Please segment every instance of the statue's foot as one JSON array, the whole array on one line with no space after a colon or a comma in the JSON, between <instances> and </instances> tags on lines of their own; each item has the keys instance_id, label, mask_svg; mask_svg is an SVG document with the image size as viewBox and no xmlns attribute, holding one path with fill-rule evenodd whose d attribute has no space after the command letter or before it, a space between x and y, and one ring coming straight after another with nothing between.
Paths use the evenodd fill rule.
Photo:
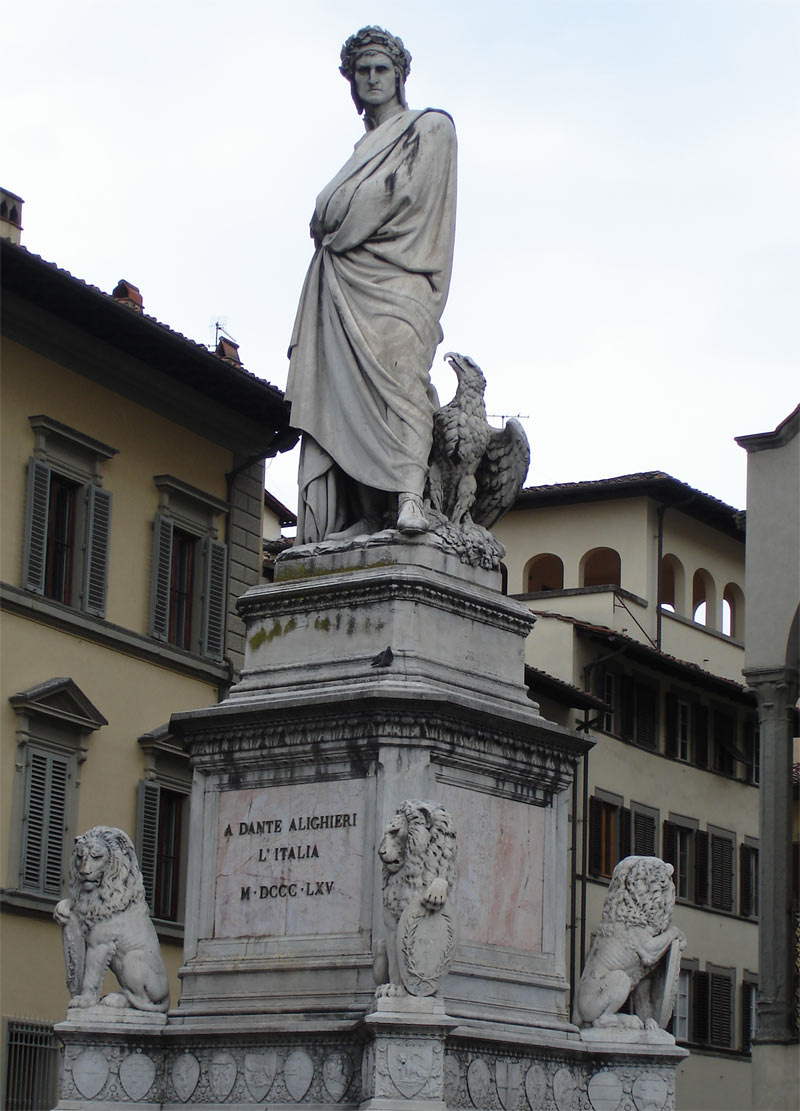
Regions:
<instances>
[{"instance_id":1,"label":"statue's foot","mask_svg":"<svg viewBox=\"0 0 800 1111\"><path fill-rule=\"evenodd\" d=\"M352 539L361 536L370 536L380 530L380 523L374 519L365 517L360 519L352 525L344 529L328 534L324 540L338 541Z\"/></svg>"},{"instance_id":2,"label":"statue's foot","mask_svg":"<svg viewBox=\"0 0 800 1111\"><path fill-rule=\"evenodd\" d=\"M424 513L421 499L418 495L410 493L400 493L398 499L398 511L397 526L398 530L406 534L417 534L429 531L429 523Z\"/></svg>"}]
</instances>

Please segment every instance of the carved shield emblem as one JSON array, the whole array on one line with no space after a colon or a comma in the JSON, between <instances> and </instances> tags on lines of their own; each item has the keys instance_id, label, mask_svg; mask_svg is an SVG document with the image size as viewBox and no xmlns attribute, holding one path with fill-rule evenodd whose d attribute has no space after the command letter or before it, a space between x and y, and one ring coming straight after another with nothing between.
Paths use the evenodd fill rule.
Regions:
<instances>
[{"instance_id":1,"label":"carved shield emblem","mask_svg":"<svg viewBox=\"0 0 800 1111\"><path fill-rule=\"evenodd\" d=\"M668 1086L666 1080L657 1073L651 1072L643 1074L636 1078L633 1087L633 1099L638 1111L662 1111L666 1104L668 1095Z\"/></svg>"},{"instance_id":2,"label":"carved shield emblem","mask_svg":"<svg viewBox=\"0 0 800 1111\"><path fill-rule=\"evenodd\" d=\"M345 1052L333 1052L326 1057L323 1066L323 1079L325 1087L332 1099L336 1102L340 1101L346 1092L354 1073L354 1064L349 1054Z\"/></svg>"},{"instance_id":3,"label":"carved shield emblem","mask_svg":"<svg viewBox=\"0 0 800 1111\"><path fill-rule=\"evenodd\" d=\"M429 996L437 991L451 964L456 946L456 938L454 922L447 908L432 912L422 905L420 898L411 901L400 918L397 929L397 936L400 976L407 991L413 996Z\"/></svg>"},{"instance_id":4,"label":"carved shield emblem","mask_svg":"<svg viewBox=\"0 0 800 1111\"><path fill-rule=\"evenodd\" d=\"M208 1066L209 1082L214 1095L220 1100L224 1100L230 1093L236 1080L237 1068L235 1060L231 1054L226 1052L217 1052L212 1057Z\"/></svg>"},{"instance_id":5,"label":"carved shield emblem","mask_svg":"<svg viewBox=\"0 0 800 1111\"><path fill-rule=\"evenodd\" d=\"M567 1068L560 1068L555 1074L553 1080L553 1088L554 1098L558 1111L574 1111L578 1086L577 1082L571 1070Z\"/></svg>"},{"instance_id":6,"label":"carved shield emblem","mask_svg":"<svg viewBox=\"0 0 800 1111\"><path fill-rule=\"evenodd\" d=\"M491 1084L491 1079L488 1066L483 1059L477 1058L470 1063L467 1073L467 1084L469 1093L473 1103L477 1107L482 1106L488 1098Z\"/></svg>"},{"instance_id":7,"label":"carved shield emblem","mask_svg":"<svg viewBox=\"0 0 800 1111\"><path fill-rule=\"evenodd\" d=\"M498 1060L495 1069L495 1081L499 1097L505 1111L512 1111L516 1106L522 1086L522 1074L521 1065L517 1062L502 1060Z\"/></svg>"},{"instance_id":8,"label":"carved shield emblem","mask_svg":"<svg viewBox=\"0 0 800 1111\"><path fill-rule=\"evenodd\" d=\"M131 1100L136 1101L142 1100L147 1094L155 1078L156 1069L153 1060L146 1054L138 1051L128 1055L121 1063L119 1071L119 1078L125 1092Z\"/></svg>"},{"instance_id":9,"label":"carved shield emblem","mask_svg":"<svg viewBox=\"0 0 800 1111\"><path fill-rule=\"evenodd\" d=\"M588 1084L589 1099L594 1111L616 1111L622 1098L623 1092L623 1083L613 1070L603 1069L592 1076Z\"/></svg>"},{"instance_id":10,"label":"carved shield emblem","mask_svg":"<svg viewBox=\"0 0 800 1111\"><path fill-rule=\"evenodd\" d=\"M388 1048L387 1057L388 1068L391 1079L398 1091L407 1098L413 1098L424 1086L430 1076L433 1065L433 1047L431 1043L421 1040L410 1040L391 1043Z\"/></svg>"},{"instance_id":11,"label":"carved shield emblem","mask_svg":"<svg viewBox=\"0 0 800 1111\"><path fill-rule=\"evenodd\" d=\"M172 1083L179 1098L182 1102L186 1102L192 1095L198 1083L200 1074L200 1065L196 1057L190 1053L184 1053L174 1061L171 1074Z\"/></svg>"},{"instance_id":12,"label":"carved shield emblem","mask_svg":"<svg viewBox=\"0 0 800 1111\"><path fill-rule=\"evenodd\" d=\"M246 1086L254 1101L261 1102L267 1095L273 1083L277 1071L278 1061L277 1051L269 1051L264 1053L246 1053L244 1059L244 1073Z\"/></svg>"},{"instance_id":13,"label":"carved shield emblem","mask_svg":"<svg viewBox=\"0 0 800 1111\"><path fill-rule=\"evenodd\" d=\"M80 1093L87 1099L92 1099L97 1096L102 1089L109 1075L109 1066L102 1052L95 1049L90 1049L82 1052L72 1064L72 1074L73 1080Z\"/></svg>"},{"instance_id":14,"label":"carved shield emblem","mask_svg":"<svg viewBox=\"0 0 800 1111\"><path fill-rule=\"evenodd\" d=\"M547 1087L547 1078L544 1069L540 1066L534 1064L529 1068L525 1078L525 1088L527 1097L531 1108L537 1109L543 1106Z\"/></svg>"},{"instance_id":15,"label":"carved shield emblem","mask_svg":"<svg viewBox=\"0 0 800 1111\"><path fill-rule=\"evenodd\" d=\"M303 1099L309 1088L313 1077L313 1062L306 1051L298 1050L290 1053L284 1064L284 1080L287 1090L292 1098L297 1102Z\"/></svg>"}]
</instances>

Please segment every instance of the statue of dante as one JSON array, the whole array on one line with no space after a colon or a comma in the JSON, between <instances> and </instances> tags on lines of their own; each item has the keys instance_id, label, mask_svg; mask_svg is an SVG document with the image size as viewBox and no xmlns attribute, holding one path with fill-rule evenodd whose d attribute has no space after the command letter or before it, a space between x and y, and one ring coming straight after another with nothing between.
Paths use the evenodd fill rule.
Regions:
<instances>
[{"instance_id":1,"label":"statue of dante","mask_svg":"<svg viewBox=\"0 0 800 1111\"><path fill-rule=\"evenodd\" d=\"M397 528L406 533L424 532L428 527L422 503L437 398L428 376L434 353L442 338L439 320L447 299L453 254L456 188L456 138L452 119L439 109L408 110L404 87L412 59L400 39L377 27L367 27L350 37L342 48L340 72L350 81L353 99L367 129L348 161L318 197L310 228L316 249L304 284L289 351L290 369L286 395L292 406L291 423L302 431L298 540L300 544L372 533L383 528L388 514L397 511Z\"/></svg>"}]
</instances>

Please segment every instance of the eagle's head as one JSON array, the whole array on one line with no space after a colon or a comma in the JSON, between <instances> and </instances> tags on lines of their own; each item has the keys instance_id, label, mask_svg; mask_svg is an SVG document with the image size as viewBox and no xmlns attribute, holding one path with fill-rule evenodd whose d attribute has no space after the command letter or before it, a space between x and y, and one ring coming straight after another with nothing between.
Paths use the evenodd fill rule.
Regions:
<instances>
[{"instance_id":1,"label":"eagle's head","mask_svg":"<svg viewBox=\"0 0 800 1111\"><path fill-rule=\"evenodd\" d=\"M486 380L480 367L471 357L452 352L448 352L444 357L455 373L458 379L459 387L473 390L482 396L486 385Z\"/></svg>"}]
</instances>

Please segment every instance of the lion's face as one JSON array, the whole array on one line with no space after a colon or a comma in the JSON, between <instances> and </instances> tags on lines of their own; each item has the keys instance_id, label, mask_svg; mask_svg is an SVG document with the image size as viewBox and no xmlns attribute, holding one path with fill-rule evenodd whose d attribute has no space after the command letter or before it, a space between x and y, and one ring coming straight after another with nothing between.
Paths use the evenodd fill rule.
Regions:
<instances>
[{"instance_id":1,"label":"lion's face","mask_svg":"<svg viewBox=\"0 0 800 1111\"><path fill-rule=\"evenodd\" d=\"M379 857L386 870L390 873L396 873L401 869L405 861L408 832L408 826L405 816L401 813L396 813L386 828L378 850Z\"/></svg>"},{"instance_id":2,"label":"lion's face","mask_svg":"<svg viewBox=\"0 0 800 1111\"><path fill-rule=\"evenodd\" d=\"M672 878L674 867L656 857L630 856L616 864L603 911L603 920L650 927L658 933L668 925L675 900L675 890Z\"/></svg>"},{"instance_id":3,"label":"lion's face","mask_svg":"<svg viewBox=\"0 0 800 1111\"><path fill-rule=\"evenodd\" d=\"M85 840L79 837L75 849L75 863L81 886L85 888L96 888L102 883L110 858L110 851L104 841L96 837Z\"/></svg>"}]
</instances>

